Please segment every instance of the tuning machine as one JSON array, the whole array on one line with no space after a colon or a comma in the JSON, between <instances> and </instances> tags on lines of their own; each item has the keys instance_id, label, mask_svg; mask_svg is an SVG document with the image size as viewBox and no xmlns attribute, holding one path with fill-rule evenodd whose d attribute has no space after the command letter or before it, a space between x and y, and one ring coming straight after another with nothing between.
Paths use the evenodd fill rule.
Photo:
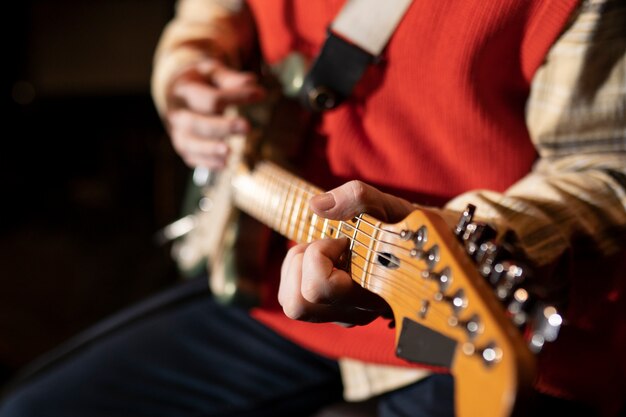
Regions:
<instances>
[{"instance_id":1,"label":"tuning machine","mask_svg":"<svg viewBox=\"0 0 626 417\"><path fill-rule=\"evenodd\" d=\"M473 204L469 204L463 212L454 230L455 235L461 240L465 232L468 225L472 223L476 208Z\"/></svg>"},{"instance_id":2,"label":"tuning machine","mask_svg":"<svg viewBox=\"0 0 626 417\"><path fill-rule=\"evenodd\" d=\"M541 350L546 342L552 342L557 339L563 321L562 317L555 306L538 303L534 312L534 318L528 336L528 341L530 349L537 354Z\"/></svg>"},{"instance_id":3,"label":"tuning machine","mask_svg":"<svg viewBox=\"0 0 626 417\"><path fill-rule=\"evenodd\" d=\"M530 282L531 272L530 264L518 244L517 237L511 229L498 238L495 229L488 224L474 221L476 207L469 204L461 215L457 224L454 228L454 232L470 257L476 264L479 272L494 289L495 295L503 304L513 323L525 333L531 351L538 353L546 343L556 340L563 320L556 307L538 299L536 295L523 286ZM453 308L454 316L451 316L449 323L456 326L467 325L468 336L473 336L472 329L477 328L478 320L461 321L458 317L458 312L466 306L463 292L458 292L452 295L443 295L450 275L442 273L443 280L439 284L444 286L438 295L439 301L448 301ZM493 346L488 346L482 350L486 351L485 363L489 364L496 361ZM423 276L437 280L441 275L430 271ZM469 345L474 350L473 344L467 343L469 354ZM423 249L422 256L426 256Z\"/></svg>"}]
</instances>

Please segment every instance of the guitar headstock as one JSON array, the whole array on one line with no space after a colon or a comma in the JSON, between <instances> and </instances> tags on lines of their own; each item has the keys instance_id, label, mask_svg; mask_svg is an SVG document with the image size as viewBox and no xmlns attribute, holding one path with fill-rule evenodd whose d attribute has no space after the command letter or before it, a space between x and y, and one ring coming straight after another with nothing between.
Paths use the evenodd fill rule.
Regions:
<instances>
[{"instance_id":1,"label":"guitar headstock","mask_svg":"<svg viewBox=\"0 0 626 417\"><path fill-rule=\"evenodd\" d=\"M366 216L355 219L357 232L353 243L352 274L355 281L385 299L392 309L397 330L396 345L398 356L410 361L448 369L455 377L457 416L509 416L514 408L516 397L531 388L535 373L535 360L522 333L529 334L533 350L539 350L543 342L555 339L561 319L554 308L533 301L529 293L522 285L529 271L523 264L514 261L507 246L495 242L495 231L486 225L473 222L473 208L468 208L453 231L435 211L417 210L395 225L386 225ZM533 317L538 309L545 318L536 325Z\"/></svg>"}]
</instances>

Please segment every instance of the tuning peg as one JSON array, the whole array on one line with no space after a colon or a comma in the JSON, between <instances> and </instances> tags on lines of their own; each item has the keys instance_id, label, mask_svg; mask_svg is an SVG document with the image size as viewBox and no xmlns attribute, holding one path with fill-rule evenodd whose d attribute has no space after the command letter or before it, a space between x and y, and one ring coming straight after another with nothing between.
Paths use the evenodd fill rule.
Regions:
<instances>
[{"instance_id":1,"label":"tuning peg","mask_svg":"<svg viewBox=\"0 0 626 417\"><path fill-rule=\"evenodd\" d=\"M504 352L492 341L482 348L477 348L472 342L467 342L462 345L462 351L467 355L475 355L481 357L485 366L489 367L494 365L502 359Z\"/></svg>"},{"instance_id":2,"label":"tuning peg","mask_svg":"<svg viewBox=\"0 0 626 417\"><path fill-rule=\"evenodd\" d=\"M450 267L444 267L440 272L436 272L427 270L422 270L422 277L426 279L430 279L438 283L440 292L443 293L447 290L449 286L452 281L452 273Z\"/></svg>"},{"instance_id":3,"label":"tuning peg","mask_svg":"<svg viewBox=\"0 0 626 417\"><path fill-rule=\"evenodd\" d=\"M519 286L525 279L526 275L525 268L510 261L502 261L494 264L490 269L489 275L486 277L490 284L495 287L495 293L500 300L505 300L509 298L513 289Z\"/></svg>"},{"instance_id":4,"label":"tuning peg","mask_svg":"<svg viewBox=\"0 0 626 417\"><path fill-rule=\"evenodd\" d=\"M403 230L400 232L400 236L403 240L410 241L414 242L414 247L410 251L410 256L417 259L427 259L428 253L424 249L425 244L428 240L428 230L426 226L422 226L415 231L407 230Z\"/></svg>"},{"instance_id":5,"label":"tuning peg","mask_svg":"<svg viewBox=\"0 0 626 417\"><path fill-rule=\"evenodd\" d=\"M529 343L529 347L533 352L538 353L543 347L545 343L554 341L558 336L563 321L562 317L554 306L540 304L535 310L535 316L530 334Z\"/></svg>"},{"instance_id":6,"label":"tuning peg","mask_svg":"<svg viewBox=\"0 0 626 417\"><path fill-rule=\"evenodd\" d=\"M491 274L493 265L498 257L500 249L492 240L481 243L475 253L475 258L479 265L479 272L486 278Z\"/></svg>"},{"instance_id":7,"label":"tuning peg","mask_svg":"<svg viewBox=\"0 0 626 417\"><path fill-rule=\"evenodd\" d=\"M466 227L462 237L466 251L470 257L475 258L480 245L485 242L494 238L497 234L495 229L490 225L483 223L469 223Z\"/></svg>"},{"instance_id":8,"label":"tuning peg","mask_svg":"<svg viewBox=\"0 0 626 417\"><path fill-rule=\"evenodd\" d=\"M466 208L462 214L454 230L455 235L460 238L462 238L467 226L471 223L475 212L476 208L475 206L470 204Z\"/></svg>"},{"instance_id":9,"label":"tuning peg","mask_svg":"<svg viewBox=\"0 0 626 417\"><path fill-rule=\"evenodd\" d=\"M456 316L452 316L448 317L448 324L451 326L459 327L465 330L470 341L474 340L477 335L483 331L483 325L481 322L480 318L477 314L473 314L468 320L459 320Z\"/></svg>"},{"instance_id":10,"label":"tuning peg","mask_svg":"<svg viewBox=\"0 0 626 417\"><path fill-rule=\"evenodd\" d=\"M466 297L465 293L463 289L458 289L454 294L450 295L446 295L440 292L435 294L435 301L445 301L449 303L455 315L457 315L468 306L468 301Z\"/></svg>"},{"instance_id":11,"label":"tuning peg","mask_svg":"<svg viewBox=\"0 0 626 417\"><path fill-rule=\"evenodd\" d=\"M418 248L414 248L409 251L409 256L413 258L422 260L426 262L429 271L432 271L440 259L440 251L439 246L435 244L427 250L420 249Z\"/></svg>"},{"instance_id":12,"label":"tuning peg","mask_svg":"<svg viewBox=\"0 0 626 417\"><path fill-rule=\"evenodd\" d=\"M482 349L479 349L477 353L479 353L482 358L485 365L487 366L491 366L498 362L502 359L503 355L503 350L496 345L494 342L490 343Z\"/></svg>"},{"instance_id":13,"label":"tuning peg","mask_svg":"<svg viewBox=\"0 0 626 417\"><path fill-rule=\"evenodd\" d=\"M520 287L514 291L510 301L507 306L507 310L511 317L514 324L520 328L526 324L528 320L528 313L531 309L533 304L533 300L527 290Z\"/></svg>"}]
</instances>

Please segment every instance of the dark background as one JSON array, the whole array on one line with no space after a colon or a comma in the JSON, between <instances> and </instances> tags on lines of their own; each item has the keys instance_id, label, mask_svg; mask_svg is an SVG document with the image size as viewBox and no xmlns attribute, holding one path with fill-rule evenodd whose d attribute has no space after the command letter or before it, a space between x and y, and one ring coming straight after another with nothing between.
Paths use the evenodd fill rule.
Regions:
<instances>
[{"instance_id":1,"label":"dark background","mask_svg":"<svg viewBox=\"0 0 626 417\"><path fill-rule=\"evenodd\" d=\"M0 351L0 385L26 363L97 320L178 280L176 269L169 255L169 248L153 244L153 233L178 216L187 170L173 152L149 96L149 81L152 55L161 30L173 13L175 0L21 0L6 3L3 70L5 78L0 156Z\"/></svg>"}]
</instances>

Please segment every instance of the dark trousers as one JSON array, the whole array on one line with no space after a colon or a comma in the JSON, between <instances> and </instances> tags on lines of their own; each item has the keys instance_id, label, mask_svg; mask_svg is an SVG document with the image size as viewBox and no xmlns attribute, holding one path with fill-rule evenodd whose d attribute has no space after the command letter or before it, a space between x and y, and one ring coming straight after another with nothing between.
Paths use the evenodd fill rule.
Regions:
<instances>
[{"instance_id":1,"label":"dark trousers","mask_svg":"<svg viewBox=\"0 0 626 417\"><path fill-rule=\"evenodd\" d=\"M124 312L98 325L52 360L48 360L10 392L0 404L0 417L35 417L189 416L309 416L324 406L341 401L342 385L337 363L302 349L254 320L242 309L226 307L214 302L207 293L205 280L190 284L175 296L166 295ZM437 377L438 383L423 384L425 395L432 397L431 404L442 411L422 415L451 416L451 378ZM419 416L414 405L410 407L410 414L403 414L403 402L389 396L387 402L379 404L386 416ZM443 393L444 401L435 401ZM421 401L425 407L429 401Z\"/></svg>"},{"instance_id":2,"label":"dark trousers","mask_svg":"<svg viewBox=\"0 0 626 417\"><path fill-rule=\"evenodd\" d=\"M254 417L309 416L321 408L341 400L342 386L337 363L311 353L281 337L251 318L244 310L216 304L207 293L206 282L201 280L162 294L106 320L72 341L51 356L33 365L27 378L16 384L0 403L0 417L75 417L204 416ZM446 375L435 375L400 390L384 395L378 399L378 415L384 417L453 417L453 379ZM591 415L586 411L556 400L544 398L544 404L536 415Z\"/></svg>"}]
</instances>

